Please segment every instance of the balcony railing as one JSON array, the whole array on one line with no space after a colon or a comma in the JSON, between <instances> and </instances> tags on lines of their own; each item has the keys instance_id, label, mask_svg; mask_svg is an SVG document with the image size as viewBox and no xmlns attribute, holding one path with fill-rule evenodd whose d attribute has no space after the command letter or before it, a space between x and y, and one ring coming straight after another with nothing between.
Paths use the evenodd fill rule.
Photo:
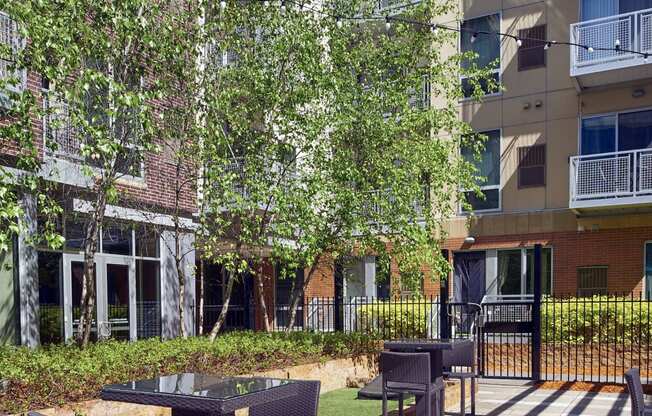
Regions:
<instances>
[{"instance_id":1,"label":"balcony railing","mask_svg":"<svg viewBox=\"0 0 652 416\"><path fill-rule=\"evenodd\" d=\"M46 96L43 101L45 113L44 122L44 134L47 148L52 150L53 155L79 160L81 158L81 148L82 142L79 135L75 130L70 121L69 109L67 104L55 98Z\"/></svg>"},{"instance_id":2,"label":"balcony railing","mask_svg":"<svg viewBox=\"0 0 652 416\"><path fill-rule=\"evenodd\" d=\"M652 9L638 11L586 21L572 24L570 30L570 42L587 46L587 48L576 46L571 47L571 76L577 76L602 71L627 67L646 63L645 56L626 51L637 51L652 54Z\"/></svg>"},{"instance_id":3,"label":"balcony railing","mask_svg":"<svg viewBox=\"0 0 652 416\"><path fill-rule=\"evenodd\" d=\"M601 207L647 203L652 203L652 148L632 151L616 152L572 157L570 164L570 208Z\"/></svg>"},{"instance_id":4,"label":"balcony railing","mask_svg":"<svg viewBox=\"0 0 652 416\"><path fill-rule=\"evenodd\" d=\"M231 162L226 165L224 170L227 174L231 173L235 175L232 183L233 191L243 197L247 197L249 194L244 182L245 182L245 169L246 163L244 157L236 157ZM298 173L294 170L283 172L280 185L282 187L288 187L293 179L297 179ZM281 165L277 162L271 162L266 166L264 167L265 173L281 175Z\"/></svg>"},{"instance_id":5,"label":"balcony railing","mask_svg":"<svg viewBox=\"0 0 652 416\"><path fill-rule=\"evenodd\" d=\"M386 209L386 204L379 202L385 200L391 205L395 204L396 198L390 189L385 189L383 190L373 190L368 193L369 199L365 202L364 211L365 216L380 216L385 214L384 209ZM423 198L416 198L412 203L412 208L414 211L416 218L421 219L424 217L424 209L428 200L428 187L423 187Z\"/></svg>"}]
</instances>

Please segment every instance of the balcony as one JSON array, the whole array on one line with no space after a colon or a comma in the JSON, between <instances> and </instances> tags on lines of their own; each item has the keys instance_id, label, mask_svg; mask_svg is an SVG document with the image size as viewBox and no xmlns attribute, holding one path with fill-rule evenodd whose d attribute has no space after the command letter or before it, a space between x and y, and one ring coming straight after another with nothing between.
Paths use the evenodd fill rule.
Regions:
<instances>
[{"instance_id":1,"label":"balcony","mask_svg":"<svg viewBox=\"0 0 652 416\"><path fill-rule=\"evenodd\" d=\"M369 198L367 200L364 205L363 212L366 217L377 218L388 214L384 211L386 208L385 204L379 201L387 201L390 205L394 204L396 199L390 188L384 190L375 190L368 193ZM412 204L412 209L418 222L424 219L424 209L429 198L429 188L424 186L423 189L423 197L415 199Z\"/></svg>"},{"instance_id":2,"label":"balcony","mask_svg":"<svg viewBox=\"0 0 652 416\"><path fill-rule=\"evenodd\" d=\"M641 150L607 153L572 157L570 163L570 200L569 207L576 210L605 208L622 208L627 207L638 208L645 205L652 205L652 149L639 149Z\"/></svg>"},{"instance_id":3,"label":"balcony","mask_svg":"<svg viewBox=\"0 0 652 416\"><path fill-rule=\"evenodd\" d=\"M244 198L247 198L250 194L245 183L245 173L246 163L244 157L235 157L225 166L224 171L227 174L232 174L235 176L231 184L233 191L234 192ZM282 167L281 163L268 161L263 168L264 173L266 174L267 178L278 178L280 181L279 186L285 188L289 187L299 176L295 169L282 172Z\"/></svg>"},{"instance_id":4,"label":"balcony","mask_svg":"<svg viewBox=\"0 0 652 416\"><path fill-rule=\"evenodd\" d=\"M571 77L575 77L581 87L592 87L642 79L652 77L652 65L648 65L648 61L643 55L631 53L626 51L638 51L652 54L652 9L647 9L634 12L611 16L572 24L570 28L570 42L590 46L591 50L576 46L570 48L571 54L570 71ZM618 45L621 50L614 50Z\"/></svg>"}]
</instances>

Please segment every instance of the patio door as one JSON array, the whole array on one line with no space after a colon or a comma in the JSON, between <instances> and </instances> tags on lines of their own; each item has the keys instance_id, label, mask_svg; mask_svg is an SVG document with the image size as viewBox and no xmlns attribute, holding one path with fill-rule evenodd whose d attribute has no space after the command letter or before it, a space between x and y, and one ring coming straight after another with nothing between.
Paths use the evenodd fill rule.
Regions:
<instances>
[{"instance_id":1,"label":"patio door","mask_svg":"<svg viewBox=\"0 0 652 416\"><path fill-rule=\"evenodd\" d=\"M136 309L135 268L132 259L116 256L104 256L96 253L95 264L96 268L95 273L96 307L93 314L93 339L101 339L110 338L128 340L135 340L137 332ZM82 255L74 254L64 254L64 326L66 339L74 338L78 332L79 321L81 316L81 295L84 264Z\"/></svg>"}]
</instances>

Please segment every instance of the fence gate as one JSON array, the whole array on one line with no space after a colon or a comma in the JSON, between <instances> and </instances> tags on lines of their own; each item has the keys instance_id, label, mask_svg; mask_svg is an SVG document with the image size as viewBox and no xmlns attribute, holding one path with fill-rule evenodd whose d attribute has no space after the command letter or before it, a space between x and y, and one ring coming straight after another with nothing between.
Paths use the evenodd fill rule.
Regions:
<instances>
[{"instance_id":1,"label":"fence gate","mask_svg":"<svg viewBox=\"0 0 652 416\"><path fill-rule=\"evenodd\" d=\"M533 347L533 335L535 335L535 323L533 323L533 313L534 299L532 295L486 295L482 302L482 313L478 332L480 367L482 377L532 379L534 375L532 363Z\"/></svg>"}]
</instances>

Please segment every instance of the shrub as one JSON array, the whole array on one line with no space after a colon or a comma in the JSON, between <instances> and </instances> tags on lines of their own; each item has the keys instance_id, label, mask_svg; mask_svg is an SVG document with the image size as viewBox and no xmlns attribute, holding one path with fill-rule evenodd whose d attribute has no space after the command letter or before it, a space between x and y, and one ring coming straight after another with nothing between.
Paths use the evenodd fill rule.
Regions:
<instances>
[{"instance_id":1,"label":"shrub","mask_svg":"<svg viewBox=\"0 0 652 416\"><path fill-rule=\"evenodd\" d=\"M646 344L652 340L652 335L650 331L651 315L652 309L649 301L626 298L619 298L603 296L597 296L586 298L554 299L543 299L541 316L542 342L592 343L631 344Z\"/></svg>"},{"instance_id":2,"label":"shrub","mask_svg":"<svg viewBox=\"0 0 652 416\"><path fill-rule=\"evenodd\" d=\"M361 306L357 308L357 313L356 328L361 332L385 339L393 339L407 337L427 338L429 329L428 322L430 318L433 305L424 300L417 300L406 302L394 303L390 301L384 302L379 301ZM434 305L435 309L439 305Z\"/></svg>"},{"instance_id":3,"label":"shrub","mask_svg":"<svg viewBox=\"0 0 652 416\"><path fill-rule=\"evenodd\" d=\"M9 389L0 396L0 413L14 413L97 398L103 385L182 372L199 372L208 374L235 375L340 357L365 354L378 351L380 344L371 336L360 334L265 333L236 332L224 334L211 344L206 338L175 339L167 342L154 339L138 341L133 343L113 341L96 343L83 350L73 345L55 345L35 350L19 347L0 347L0 379L9 380Z\"/></svg>"}]
</instances>

